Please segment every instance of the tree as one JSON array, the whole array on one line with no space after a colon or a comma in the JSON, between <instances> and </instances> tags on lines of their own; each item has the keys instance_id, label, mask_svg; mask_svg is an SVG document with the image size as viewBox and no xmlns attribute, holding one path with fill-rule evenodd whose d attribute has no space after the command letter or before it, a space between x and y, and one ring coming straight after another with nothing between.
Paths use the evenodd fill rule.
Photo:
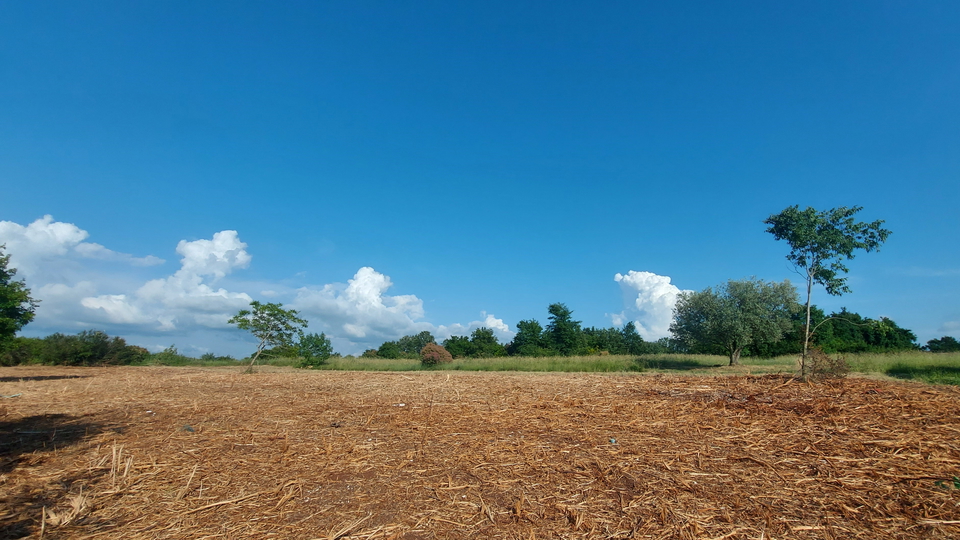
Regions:
<instances>
[{"instance_id":1,"label":"tree","mask_svg":"<svg viewBox=\"0 0 960 540\"><path fill-rule=\"evenodd\" d=\"M738 281L731 280L724 284L698 292L681 293L678 297L670 330L676 339L692 352L711 353L722 352L730 358L730 365L736 365L745 349L750 346L779 341L792 326L791 315L798 309L796 288L787 280L781 283L770 283L755 279Z\"/></svg>"},{"instance_id":2,"label":"tree","mask_svg":"<svg viewBox=\"0 0 960 540\"><path fill-rule=\"evenodd\" d=\"M386 359L397 359L402 357L403 353L400 348L398 342L394 341L387 341L382 344L377 351L377 356Z\"/></svg>"},{"instance_id":3,"label":"tree","mask_svg":"<svg viewBox=\"0 0 960 540\"><path fill-rule=\"evenodd\" d=\"M811 327L810 315L813 284L823 285L828 294L836 296L851 292L844 276L848 271L844 261L853 259L857 250L876 251L892 232L882 227L883 221L879 220L869 223L855 221L854 217L863 207L841 207L821 212L809 207L802 211L795 204L763 221L768 227L766 231L774 235L775 239L788 241L790 252L786 257L805 280L806 286L806 313L801 361L801 377L805 380L809 379L811 365L808 361L811 337L815 329Z\"/></svg>"},{"instance_id":4,"label":"tree","mask_svg":"<svg viewBox=\"0 0 960 540\"><path fill-rule=\"evenodd\" d=\"M926 345L925 348L931 352L937 353L946 352L956 352L960 351L960 342L955 338L951 336L943 336L942 338L929 340Z\"/></svg>"},{"instance_id":5,"label":"tree","mask_svg":"<svg viewBox=\"0 0 960 540\"><path fill-rule=\"evenodd\" d=\"M0 244L0 345L12 338L24 326L33 320L38 301L33 299L23 280L14 280L17 270L8 266L10 255L4 255L5 245Z\"/></svg>"},{"instance_id":6,"label":"tree","mask_svg":"<svg viewBox=\"0 0 960 540\"><path fill-rule=\"evenodd\" d=\"M471 356L473 353L473 345L467 336L451 336L451 337L443 341L442 346L451 354L453 358L461 358Z\"/></svg>"},{"instance_id":7,"label":"tree","mask_svg":"<svg viewBox=\"0 0 960 540\"><path fill-rule=\"evenodd\" d=\"M585 347L585 342L581 327L581 322L572 320L572 311L564 303L555 303L548 306L549 318L550 322L547 326L546 333L550 346L560 354L569 356L582 353Z\"/></svg>"},{"instance_id":8,"label":"tree","mask_svg":"<svg viewBox=\"0 0 960 540\"><path fill-rule=\"evenodd\" d=\"M297 345L299 355L301 359L298 364L299 367L314 367L322 365L335 354L330 339L326 337L324 333L319 334L313 333L311 334L302 334Z\"/></svg>"},{"instance_id":9,"label":"tree","mask_svg":"<svg viewBox=\"0 0 960 540\"><path fill-rule=\"evenodd\" d=\"M293 338L300 333L301 329L307 325L307 321L299 317L296 310L284 310L281 303L263 303L253 300L250 304L251 310L242 310L229 320L229 324L235 324L239 329L251 332L259 341L256 351L245 371L252 372L254 363L268 345L274 347L287 348L293 346Z\"/></svg>"},{"instance_id":10,"label":"tree","mask_svg":"<svg viewBox=\"0 0 960 540\"><path fill-rule=\"evenodd\" d=\"M481 327L472 332L470 340L472 351L472 356L483 358L501 357L506 355L506 350L496 337L493 330L485 327Z\"/></svg>"},{"instance_id":11,"label":"tree","mask_svg":"<svg viewBox=\"0 0 960 540\"><path fill-rule=\"evenodd\" d=\"M513 340L507 347L510 354L513 355L535 357L545 356L546 352L544 349L543 336L543 328L537 320L533 319L529 320L522 320L517 323L517 327L518 331Z\"/></svg>"},{"instance_id":12,"label":"tree","mask_svg":"<svg viewBox=\"0 0 960 540\"><path fill-rule=\"evenodd\" d=\"M434 336L427 330L415 335L405 336L398 341L398 345L402 353L412 356L418 356L424 346L430 343L436 343Z\"/></svg>"}]
</instances>

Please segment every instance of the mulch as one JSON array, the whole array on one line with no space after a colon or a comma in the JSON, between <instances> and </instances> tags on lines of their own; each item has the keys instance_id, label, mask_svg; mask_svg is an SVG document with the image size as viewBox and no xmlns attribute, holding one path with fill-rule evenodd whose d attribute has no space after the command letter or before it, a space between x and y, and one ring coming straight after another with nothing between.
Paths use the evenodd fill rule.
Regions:
<instances>
[{"instance_id":1,"label":"mulch","mask_svg":"<svg viewBox=\"0 0 960 540\"><path fill-rule=\"evenodd\" d=\"M265 368L250 376L238 369L139 367L92 368L0 367L0 396L0 413L0 538L87 539L161 539L246 538L318 539L603 538L759 539L960 538L960 389L853 378L808 385L786 376L688 377L633 375L434 372L389 373L301 371Z\"/></svg>"}]
</instances>

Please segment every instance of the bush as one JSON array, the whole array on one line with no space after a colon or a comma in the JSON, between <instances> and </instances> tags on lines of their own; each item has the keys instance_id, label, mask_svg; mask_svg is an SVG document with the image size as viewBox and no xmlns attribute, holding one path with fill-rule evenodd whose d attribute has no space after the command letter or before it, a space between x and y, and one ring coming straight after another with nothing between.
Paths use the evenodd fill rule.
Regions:
<instances>
[{"instance_id":1,"label":"bush","mask_svg":"<svg viewBox=\"0 0 960 540\"><path fill-rule=\"evenodd\" d=\"M298 344L300 360L296 366L300 368L307 368L318 367L326 363L334 354L333 348L330 339L326 337L324 333L318 335L314 333L302 335Z\"/></svg>"},{"instance_id":2,"label":"bush","mask_svg":"<svg viewBox=\"0 0 960 540\"><path fill-rule=\"evenodd\" d=\"M844 378L849 374L850 370L849 364L843 356L839 356L833 357L825 353L822 349L814 347L808 350L808 359L811 363L811 377L815 380L820 380Z\"/></svg>"},{"instance_id":3,"label":"bush","mask_svg":"<svg viewBox=\"0 0 960 540\"><path fill-rule=\"evenodd\" d=\"M433 366L442 363L447 363L452 362L453 358L451 354L443 347L434 343L431 343L426 345L421 349L420 354L422 364L426 366Z\"/></svg>"}]
</instances>

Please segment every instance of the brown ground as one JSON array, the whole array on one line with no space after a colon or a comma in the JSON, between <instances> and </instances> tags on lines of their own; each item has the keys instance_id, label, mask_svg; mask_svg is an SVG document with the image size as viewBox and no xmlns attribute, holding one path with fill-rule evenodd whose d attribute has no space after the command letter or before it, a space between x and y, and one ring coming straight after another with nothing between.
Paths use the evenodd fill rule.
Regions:
<instances>
[{"instance_id":1,"label":"brown ground","mask_svg":"<svg viewBox=\"0 0 960 540\"><path fill-rule=\"evenodd\" d=\"M21 396L0 399L0 538L289 538L422 539L445 538L697 538L726 539L839 538L960 538L960 442L960 389L854 379L832 384L804 385L784 377L687 378L638 375L312 372L278 370L242 376L237 369L157 368L19 368L0 368L0 394Z\"/></svg>"}]
</instances>

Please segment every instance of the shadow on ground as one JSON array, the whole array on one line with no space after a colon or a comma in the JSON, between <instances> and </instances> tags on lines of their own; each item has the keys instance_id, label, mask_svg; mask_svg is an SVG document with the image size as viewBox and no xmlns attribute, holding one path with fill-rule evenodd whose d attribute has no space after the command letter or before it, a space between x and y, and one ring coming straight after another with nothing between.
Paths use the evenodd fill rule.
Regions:
<instances>
[{"instance_id":1,"label":"shadow on ground","mask_svg":"<svg viewBox=\"0 0 960 540\"><path fill-rule=\"evenodd\" d=\"M722 367L718 364L706 365L695 359L681 358L648 358L640 357L634 360L635 365L641 370L650 369L673 370L684 371L717 367Z\"/></svg>"},{"instance_id":2,"label":"shadow on ground","mask_svg":"<svg viewBox=\"0 0 960 540\"><path fill-rule=\"evenodd\" d=\"M918 380L934 384L960 385L960 367L950 366L918 366L898 364L886 370L886 374L892 377L900 379Z\"/></svg>"},{"instance_id":3,"label":"shadow on ground","mask_svg":"<svg viewBox=\"0 0 960 540\"><path fill-rule=\"evenodd\" d=\"M10 382L33 381L59 380L62 379L74 379L85 378L89 376L73 375L52 375L48 376L30 376L22 377L10 376L0 377L0 382Z\"/></svg>"},{"instance_id":4,"label":"shadow on ground","mask_svg":"<svg viewBox=\"0 0 960 540\"><path fill-rule=\"evenodd\" d=\"M7 474L19 467L28 467L45 459L47 454L61 448L79 443L88 438L107 430L120 431L117 426L103 423L88 417L59 414L46 414L0 422L0 474ZM46 492L41 485L32 482L16 486L13 480L8 486L9 490L0 489L0 509L8 510L0 519L0 540L28 537L35 532L41 508L51 503L55 494ZM60 484L70 484L69 479L60 478ZM69 485L64 485L62 489L68 489Z\"/></svg>"}]
</instances>

